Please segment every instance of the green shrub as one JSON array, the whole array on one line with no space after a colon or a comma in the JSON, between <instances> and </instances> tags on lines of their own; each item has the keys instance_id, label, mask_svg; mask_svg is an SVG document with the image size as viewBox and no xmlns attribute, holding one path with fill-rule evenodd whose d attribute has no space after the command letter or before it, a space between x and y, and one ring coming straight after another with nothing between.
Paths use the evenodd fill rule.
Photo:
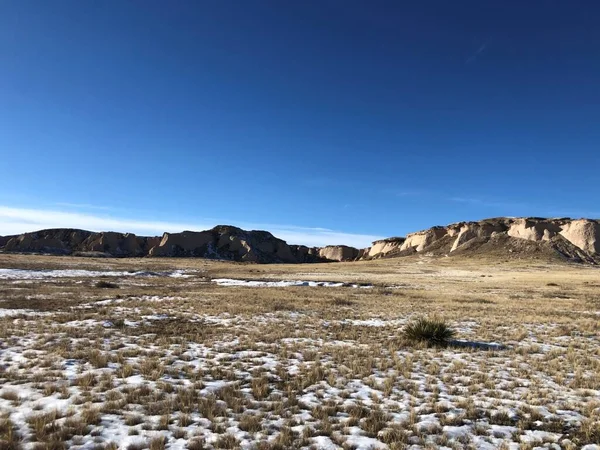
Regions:
<instances>
[{"instance_id":1,"label":"green shrub","mask_svg":"<svg viewBox=\"0 0 600 450\"><path fill-rule=\"evenodd\" d=\"M430 345L447 345L450 339L454 337L455 333L443 319L422 317L409 322L404 328L403 333L406 338L413 341L420 341L425 342Z\"/></svg>"}]
</instances>

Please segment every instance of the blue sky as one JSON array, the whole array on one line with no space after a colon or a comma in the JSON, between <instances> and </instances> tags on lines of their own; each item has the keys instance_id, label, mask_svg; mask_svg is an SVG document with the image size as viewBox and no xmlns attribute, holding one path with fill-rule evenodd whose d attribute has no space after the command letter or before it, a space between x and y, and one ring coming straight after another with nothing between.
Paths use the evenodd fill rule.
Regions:
<instances>
[{"instance_id":1,"label":"blue sky","mask_svg":"<svg viewBox=\"0 0 600 450\"><path fill-rule=\"evenodd\" d=\"M435 225L498 216L600 216L599 194L600 138L600 29L597 25L600 5L595 2L367 1L130 1L2 1L0 15L0 235L58 226L129 231L145 234L205 228L221 223L269 230L293 243L367 245L371 239L404 234Z\"/></svg>"}]
</instances>

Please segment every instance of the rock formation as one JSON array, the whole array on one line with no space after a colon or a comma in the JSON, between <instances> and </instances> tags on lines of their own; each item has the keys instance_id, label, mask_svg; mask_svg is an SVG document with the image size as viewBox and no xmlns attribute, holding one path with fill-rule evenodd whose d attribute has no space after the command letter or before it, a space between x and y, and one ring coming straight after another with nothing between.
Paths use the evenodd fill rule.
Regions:
<instances>
[{"instance_id":1,"label":"rock formation","mask_svg":"<svg viewBox=\"0 0 600 450\"><path fill-rule=\"evenodd\" d=\"M319 249L302 246L293 246L265 231L247 231L231 226L218 226L210 230L197 232L189 231L178 233L164 233L162 237L141 237L131 233L99 232L71 229L51 229L2 238L0 248L3 252L48 253L62 255L131 257L149 256L162 257L198 257L262 263L281 263L318 262L327 260L319 256Z\"/></svg>"},{"instance_id":2,"label":"rock formation","mask_svg":"<svg viewBox=\"0 0 600 450\"><path fill-rule=\"evenodd\" d=\"M186 231L179 233L165 233L159 243L148 251L149 256L176 256L203 257L241 261L265 263L269 262L296 263L298 260L286 242L275 237L271 233L264 231L247 231L231 226L218 226L210 230L198 232Z\"/></svg>"},{"instance_id":3,"label":"rock formation","mask_svg":"<svg viewBox=\"0 0 600 450\"><path fill-rule=\"evenodd\" d=\"M12 238L12 236L0 236L0 248L4 247L10 238Z\"/></svg>"},{"instance_id":4,"label":"rock formation","mask_svg":"<svg viewBox=\"0 0 600 450\"><path fill-rule=\"evenodd\" d=\"M401 256L416 252L423 252L441 255L485 253L498 252L503 250L520 255L529 254L556 256L575 261L600 262L600 220L580 219L574 220L567 218L550 219L540 218L493 218L475 222L462 222L451 224L445 227L436 226L429 229L409 234L398 249L399 238L394 238L395 244L391 239L372 242L373 246L361 258L368 259L383 257Z\"/></svg>"},{"instance_id":5,"label":"rock formation","mask_svg":"<svg viewBox=\"0 0 600 450\"><path fill-rule=\"evenodd\" d=\"M372 259L390 256L399 252L402 246L405 242L407 238L401 237L393 237L385 239L379 240L373 242L372 246L364 250L360 256L361 259Z\"/></svg>"},{"instance_id":6,"label":"rock formation","mask_svg":"<svg viewBox=\"0 0 600 450\"><path fill-rule=\"evenodd\" d=\"M290 245L290 249L295 258L298 263L306 263L319 262L323 261L319 254L319 247L309 247L302 245Z\"/></svg>"},{"instance_id":7,"label":"rock formation","mask_svg":"<svg viewBox=\"0 0 600 450\"><path fill-rule=\"evenodd\" d=\"M70 254L81 246L82 242L89 238L93 233L88 231L75 229L48 229L30 233L26 233L16 236L10 237L2 249L6 252L31 252L42 253L65 254Z\"/></svg>"},{"instance_id":8,"label":"rock formation","mask_svg":"<svg viewBox=\"0 0 600 450\"><path fill-rule=\"evenodd\" d=\"M164 233L162 237L141 237L130 233L96 232L73 229L50 229L13 236L0 237L0 251L46 253L65 255L132 257L150 256L155 257L197 257L261 263L298 263L365 260L405 256L417 253L437 255L470 255L481 254L517 257L558 257L572 261L600 263L600 220L559 218L551 219L530 217L526 218L495 218L478 221L453 223L447 226L437 226L401 237L396 237L375 241L371 247L361 250L343 245L327 246L322 248L291 245L265 231L247 231L231 226L220 226L204 231L184 231L180 233Z\"/></svg>"},{"instance_id":9,"label":"rock formation","mask_svg":"<svg viewBox=\"0 0 600 450\"><path fill-rule=\"evenodd\" d=\"M359 255L359 250L353 247L342 245L337 245L333 246L327 246L319 249L319 256L325 260L336 261L352 261L356 259Z\"/></svg>"},{"instance_id":10,"label":"rock formation","mask_svg":"<svg viewBox=\"0 0 600 450\"><path fill-rule=\"evenodd\" d=\"M595 221L584 219L570 221L564 224L559 233L566 239L574 245L591 255L600 255L600 221Z\"/></svg>"},{"instance_id":11,"label":"rock formation","mask_svg":"<svg viewBox=\"0 0 600 450\"><path fill-rule=\"evenodd\" d=\"M418 252L421 252L422 250L447 234L449 232L443 227L436 226L431 228L427 230L421 231L407 235L406 239L401 248L401 250L413 249Z\"/></svg>"}]
</instances>

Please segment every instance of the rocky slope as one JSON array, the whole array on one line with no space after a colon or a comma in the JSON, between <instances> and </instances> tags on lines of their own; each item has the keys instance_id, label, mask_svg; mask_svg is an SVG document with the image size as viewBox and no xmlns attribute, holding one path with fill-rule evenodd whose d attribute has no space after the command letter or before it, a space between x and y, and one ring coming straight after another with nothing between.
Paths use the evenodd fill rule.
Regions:
<instances>
[{"instance_id":1,"label":"rocky slope","mask_svg":"<svg viewBox=\"0 0 600 450\"><path fill-rule=\"evenodd\" d=\"M562 218L556 219L534 218L493 218L475 222L459 222L444 227L438 226L407 235L405 239L397 238L374 242L372 247L364 253L363 259L369 259L407 255L421 252L440 255L467 254L499 254L555 256L570 260L594 263L600 262L600 220Z\"/></svg>"},{"instance_id":2,"label":"rocky slope","mask_svg":"<svg viewBox=\"0 0 600 450\"><path fill-rule=\"evenodd\" d=\"M218 226L210 230L197 232L189 231L178 233L164 233L162 237L142 237L129 233L99 232L71 229L51 229L5 237L0 240L0 249L6 252L24 252L85 255L97 255L124 257L154 256L175 257L198 257L264 263L289 263L326 261L319 254L319 249L302 246L293 246L265 231L247 231L231 226Z\"/></svg>"}]
</instances>

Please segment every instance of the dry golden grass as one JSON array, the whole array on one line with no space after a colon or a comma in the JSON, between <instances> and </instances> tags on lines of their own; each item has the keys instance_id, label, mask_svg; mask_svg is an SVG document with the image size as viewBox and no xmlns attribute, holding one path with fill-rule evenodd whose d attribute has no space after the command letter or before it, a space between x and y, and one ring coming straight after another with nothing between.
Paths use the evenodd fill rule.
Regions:
<instances>
[{"instance_id":1,"label":"dry golden grass","mask_svg":"<svg viewBox=\"0 0 600 450\"><path fill-rule=\"evenodd\" d=\"M600 315L599 272L597 268L526 261L496 261L419 257L351 263L302 265L252 265L189 259L94 259L0 254L0 267L36 269L67 268L155 272L182 269L193 271L190 278L149 277L61 278L46 280L0 280L0 308L12 310L11 316L0 317L0 384L0 448L19 448L23 445L68 447L91 438L109 449L114 439L103 432L117 419L135 440L129 447L164 448L181 438L189 448L237 448L242 441L263 449L306 447L327 441L351 449L354 434L395 449L410 446L468 448L483 439L500 449L513 441L525 448L536 447L531 439L556 440L564 448L578 448L588 443L600 443ZM409 319L422 316L439 317L448 322L460 341L504 344L503 350L453 345L439 348L406 340L401 332ZM312 287L262 288L218 286L211 278L236 278L258 280L308 280L374 284L373 289ZM16 427L13 414L30 409L25 426ZM471 431L467 436L453 434L454 427L466 427ZM116 284L118 289L97 288L99 281Z\"/></svg>"}]
</instances>

